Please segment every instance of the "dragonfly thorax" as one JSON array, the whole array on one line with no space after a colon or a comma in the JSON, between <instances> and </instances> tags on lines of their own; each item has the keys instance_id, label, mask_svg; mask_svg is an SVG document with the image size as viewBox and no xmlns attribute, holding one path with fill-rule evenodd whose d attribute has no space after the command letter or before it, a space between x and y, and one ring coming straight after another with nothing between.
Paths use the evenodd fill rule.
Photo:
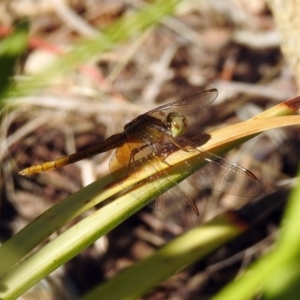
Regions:
<instances>
[{"instance_id":1,"label":"dragonfly thorax","mask_svg":"<svg viewBox=\"0 0 300 300\"><path fill-rule=\"evenodd\" d=\"M167 124L168 128L171 132L172 136L175 137L179 136L185 133L188 123L187 119L183 116L179 115L178 113L172 112L173 113L169 113L167 117Z\"/></svg>"},{"instance_id":2,"label":"dragonfly thorax","mask_svg":"<svg viewBox=\"0 0 300 300\"><path fill-rule=\"evenodd\" d=\"M148 135L149 139L152 136L156 139L167 131L168 131L168 127L166 123L162 121L162 120L152 116L144 114L139 116L131 122L125 125L124 130L127 136L138 134L139 134L144 131L144 134Z\"/></svg>"}]
</instances>

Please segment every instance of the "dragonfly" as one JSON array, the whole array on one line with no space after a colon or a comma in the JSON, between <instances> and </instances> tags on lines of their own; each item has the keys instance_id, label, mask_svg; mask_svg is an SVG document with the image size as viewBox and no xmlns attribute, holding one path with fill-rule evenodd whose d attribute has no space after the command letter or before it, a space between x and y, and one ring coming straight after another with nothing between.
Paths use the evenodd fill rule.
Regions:
<instances>
[{"instance_id":1,"label":"dragonfly","mask_svg":"<svg viewBox=\"0 0 300 300\"><path fill-rule=\"evenodd\" d=\"M139 116L125 125L123 131L113 135L100 143L79 152L50 161L34 165L20 171L19 175L30 175L62 167L103 152L116 149L109 162L109 169L116 181L121 182L125 178L143 168L146 164L150 166L149 176L143 182L152 180L159 176L153 188L164 193L153 201L151 206L184 227L192 227L200 222L201 215L195 203L183 190L178 187L179 181L173 182L173 187L169 190L164 188L170 179L168 168L161 172L161 164L169 165L166 159L171 151L178 150L182 153L187 152L197 154L198 159L206 162L202 168L193 173L189 178L192 182L201 187L224 193L245 197L253 197L257 195L260 189L258 180L252 172L236 164L209 152L196 145L192 140L184 136L188 127L188 116L195 114L201 115L202 111L217 98L218 93L217 89L210 89L177 101L165 104ZM192 165L187 162L182 168L188 168L194 170ZM142 193L133 191L133 196L139 198ZM142 189L134 189L140 191Z\"/></svg>"}]
</instances>

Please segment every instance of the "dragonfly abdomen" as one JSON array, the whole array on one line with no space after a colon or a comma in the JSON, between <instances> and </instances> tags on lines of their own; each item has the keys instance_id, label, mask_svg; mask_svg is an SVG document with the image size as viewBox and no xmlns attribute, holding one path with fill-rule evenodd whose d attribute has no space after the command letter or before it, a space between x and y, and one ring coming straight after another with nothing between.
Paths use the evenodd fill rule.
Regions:
<instances>
[{"instance_id":1,"label":"dragonfly abdomen","mask_svg":"<svg viewBox=\"0 0 300 300\"><path fill-rule=\"evenodd\" d=\"M86 149L67 156L62 157L54 160L39 164L34 165L23 170L18 173L21 175L32 175L43 171L47 171L62 167L81 160L95 155L100 153L105 152L120 146L124 143L124 133L120 133L111 136L99 144Z\"/></svg>"}]
</instances>

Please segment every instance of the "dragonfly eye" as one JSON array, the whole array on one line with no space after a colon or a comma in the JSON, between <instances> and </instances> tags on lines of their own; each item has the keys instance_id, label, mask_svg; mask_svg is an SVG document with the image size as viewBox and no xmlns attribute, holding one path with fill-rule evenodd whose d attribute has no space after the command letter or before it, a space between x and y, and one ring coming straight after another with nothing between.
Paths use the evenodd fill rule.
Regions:
<instances>
[{"instance_id":1,"label":"dragonfly eye","mask_svg":"<svg viewBox=\"0 0 300 300\"><path fill-rule=\"evenodd\" d=\"M169 113L167 117L167 123L168 127L171 131L171 133L174 137L182 135L185 132L186 128L188 125L187 119L183 116L177 115L179 114L172 112L174 113Z\"/></svg>"}]
</instances>

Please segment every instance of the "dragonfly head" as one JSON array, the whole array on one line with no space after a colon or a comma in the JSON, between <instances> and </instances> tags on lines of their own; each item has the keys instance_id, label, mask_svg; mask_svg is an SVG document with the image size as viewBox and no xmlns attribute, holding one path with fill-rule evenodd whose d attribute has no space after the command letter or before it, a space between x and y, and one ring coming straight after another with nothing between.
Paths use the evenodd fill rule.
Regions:
<instances>
[{"instance_id":1,"label":"dragonfly head","mask_svg":"<svg viewBox=\"0 0 300 300\"><path fill-rule=\"evenodd\" d=\"M167 114L167 125L168 127L171 131L172 136L175 137L179 136L185 133L186 129L188 125L188 121L187 120L184 116L180 116L180 115L174 112Z\"/></svg>"}]
</instances>

